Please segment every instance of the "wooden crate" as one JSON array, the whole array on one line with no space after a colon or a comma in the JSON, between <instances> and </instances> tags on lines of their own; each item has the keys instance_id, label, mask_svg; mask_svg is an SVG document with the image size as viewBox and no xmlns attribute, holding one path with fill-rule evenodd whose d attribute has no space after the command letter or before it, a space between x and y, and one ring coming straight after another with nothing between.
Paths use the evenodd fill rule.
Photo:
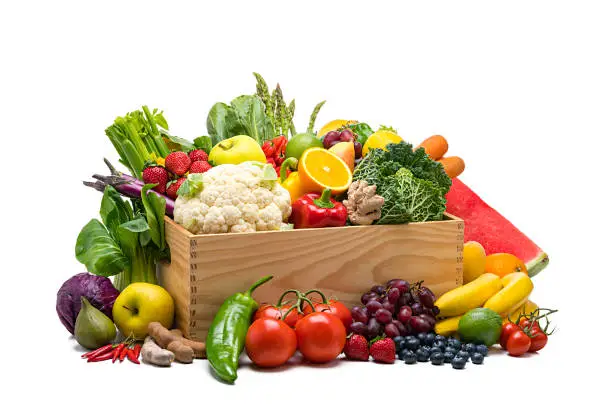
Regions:
<instances>
[{"instance_id":1,"label":"wooden crate","mask_svg":"<svg viewBox=\"0 0 612 408\"><path fill-rule=\"evenodd\" d=\"M166 217L166 237L171 253L171 263L160 264L159 274L160 284L168 290L175 300L175 321L178 328L189 338L203 340L218 308L226 297L236 292L245 291L251 284L264 275L273 275L274 279L257 289L253 297L260 302L275 302L283 291L289 288L304 290L316 288L331 296L336 297L350 307L359 303L361 294L376 283L382 283L394 278L402 278L411 282L421 280L438 295L462 284L463 221L448 214L443 221L399 225L363 226L213 235L194 235Z\"/></svg>"}]
</instances>

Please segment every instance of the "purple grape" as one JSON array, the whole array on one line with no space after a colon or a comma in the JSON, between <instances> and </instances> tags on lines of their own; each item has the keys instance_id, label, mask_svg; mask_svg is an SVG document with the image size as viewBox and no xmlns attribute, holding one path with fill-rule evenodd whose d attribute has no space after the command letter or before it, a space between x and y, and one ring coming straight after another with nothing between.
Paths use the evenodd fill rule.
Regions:
<instances>
[{"instance_id":1,"label":"purple grape","mask_svg":"<svg viewBox=\"0 0 612 408\"><path fill-rule=\"evenodd\" d=\"M368 330L368 333L371 339L372 338L378 336L381 332L382 328L381 324L374 318L370 318L370 319L367 326Z\"/></svg>"},{"instance_id":2,"label":"purple grape","mask_svg":"<svg viewBox=\"0 0 612 408\"><path fill-rule=\"evenodd\" d=\"M413 332L419 333L423 333L428 332L432 330L432 327L429 322L419 316L412 316L409 321L409 324Z\"/></svg>"},{"instance_id":3,"label":"purple grape","mask_svg":"<svg viewBox=\"0 0 612 408\"><path fill-rule=\"evenodd\" d=\"M398 329L401 336L405 336L409 333L408 332L405 325L400 321L398 320L393 320L392 322Z\"/></svg>"},{"instance_id":4,"label":"purple grape","mask_svg":"<svg viewBox=\"0 0 612 408\"><path fill-rule=\"evenodd\" d=\"M374 285L370 290L370 291L375 293L379 295L383 295L385 291L385 287L381 285Z\"/></svg>"},{"instance_id":5,"label":"purple grape","mask_svg":"<svg viewBox=\"0 0 612 408\"><path fill-rule=\"evenodd\" d=\"M431 317L435 317L435 316L432 309L425 307L423 309L423 313L421 314L427 315Z\"/></svg>"},{"instance_id":6,"label":"purple grape","mask_svg":"<svg viewBox=\"0 0 612 408\"><path fill-rule=\"evenodd\" d=\"M393 287L393 285L397 282L401 280L399 279L393 279L389 280L386 284L388 288Z\"/></svg>"},{"instance_id":7,"label":"purple grape","mask_svg":"<svg viewBox=\"0 0 612 408\"><path fill-rule=\"evenodd\" d=\"M355 157L357 159L358 159L362 157L362 146L360 142L354 141Z\"/></svg>"},{"instance_id":8,"label":"purple grape","mask_svg":"<svg viewBox=\"0 0 612 408\"><path fill-rule=\"evenodd\" d=\"M340 141L340 132L334 131L330 131L325 135L323 140L323 144L326 149L328 149L333 146L332 142L336 142L336 143Z\"/></svg>"},{"instance_id":9,"label":"purple grape","mask_svg":"<svg viewBox=\"0 0 612 408\"><path fill-rule=\"evenodd\" d=\"M364 294L363 294L361 298L361 301L363 305L366 305L369 301L374 299L377 298L377 294L373 292L368 292Z\"/></svg>"},{"instance_id":10,"label":"purple grape","mask_svg":"<svg viewBox=\"0 0 612 408\"><path fill-rule=\"evenodd\" d=\"M404 324L407 324L409 320L412 316L412 309L408 306L402 306L397 314L398 320Z\"/></svg>"},{"instance_id":11,"label":"purple grape","mask_svg":"<svg viewBox=\"0 0 612 408\"><path fill-rule=\"evenodd\" d=\"M434 317L439 315L440 311L439 307L438 307L434 305L431 309L434 316Z\"/></svg>"},{"instance_id":12,"label":"purple grape","mask_svg":"<svg viewBox=\"0 0 612 408\"><path fill-rule=\"evenodd\" d=\"M342 131L339 136L339 140L342 142L353 142L355 139L355 137L353 133L350 129L346 129Z\"/></svg>"},{"instance_id":13,"label":"purple grape","mask_svg":"<svg viewBox=\"0 0 612 408\"><path fill-rule=\"evenodd\" d=\"M353 333L354 333L362 335L367 335L368 333L368 328L364 323L360 322L354 322L350 324L349 330Z\"/></svg>"},{"instance_id":14,"label":"purple grape","mask_svg":"<svg viewBox=\"0 0 612 408\"><path fill-rule=\"evenodd\" d=\"M351 311L351 315L354 321L356 322L360 322L364 324L367 323L368 319L367 313L365 309L361 307L357 306L354 306Z\"/></svg>"},{"instance_id":15,"label":"purple grape","mask_svg":"<svg viewBox=\"0 0 612 408\"><path fill-rule=\"evenodd\" d=\"M401 294L400 293L399 289L395 288L391 288L388 292L387 294L387 298L390 304L395 305L397 302Z\"/></svg>"},{"instance_id":16,"label":"purple grape","mask_svg":"<svg viewBox=\"0 0 612 408\"><path fill-rule=\"evenodd\" d=\"M399 280L392 285L393 288L397 288L400 292L402 294L409 292L410 286L410 284L404 280Z\"/></svg>"},{"instance_id":17,"label":"purple grape","mask_svg":"<svg viewBox=\"0 0 612 408\"><path fill-rule=\"evenodd\" d=\"M402 307L410 304L412 299L409 293L408 292L403 294L402 294L398 300L397 304L400 308Z\"/></svg>"},{"instance_id":18,"label":"purple grape","mask_svg":"<svg viewBox=\"0 0 612 408\"><path fill-rule=\"evenodd\" d=\"M366 308L369 316L370 316L374 315L376 311L382 308L382 304L376 300L371 300L366 304Z\"/></svg>"},{"instance_id":19,"label":"purple grape","mask_svg":"<svg viewBox=\"0 0 612 408\"><path fill-rule=\"evenodd\" d=\"M399 336L400 334L399 330L396 325L392 323L389 323L385 325L384 333L385 332L386 337L393 338Z\"/></svg>"},{"instance_id":20,"label":"purple grape","mask_svg":"<svg viewBox=\"0 0 612 408\"><path fill-rule=\"evenodd\" d=\"M423 313L423 306L421 303L415 302L410 306L414 315L419 315Z\"/></svg>"},{"instance_id":21,"label":"purple grape","mask_svg":"<svg viewBox=\"0 0 612 408\"><path fill-rule=\"evenodd\" d=\"M418 297L420 302L426 307L431 308L434 306L435 300L435 296L431 290L425 287L421 287L418 292Z\"/></svg>"},{"instance_id":22,"label":"purple grape","mask_svg":"<svg viewBox=\"0 0 612 408\"><path fill-rule=\"evenodd\" d=\"M436 322L435 318L429 315L425 314L421 314L418 316L428 322L431 326L432 328L434 327Z\"/></svg>"},{"instance_id":23,"label":"purple grape","mask_svg":"<svg viewBox=\"0 0 612 408\"><path fill-rule=\"evenodd\" d=\"M395 306L392 304L387 300L382 302L382 307L391 313L391 314L395 312Z\"/></svg>"},{"instance_id":24,"label":"purple grape","mask_svg":"<svg viewBox=\"0 0 612 408\"><path fill-rule=\"evenodd\" d=\"M382 308L384 309L381 309L377 310L374 316L378 322L382 324L386 324L391 322L393 317L391 312L389 310Z\"/></svg>"}]
</instances>

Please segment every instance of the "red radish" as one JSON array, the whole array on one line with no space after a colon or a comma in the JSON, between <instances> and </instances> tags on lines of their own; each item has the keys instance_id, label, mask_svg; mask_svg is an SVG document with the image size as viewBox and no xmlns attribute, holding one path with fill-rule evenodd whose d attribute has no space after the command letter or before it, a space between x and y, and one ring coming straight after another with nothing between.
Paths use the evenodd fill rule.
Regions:
<instances>
[{"instance_id":1,"label":"red radish","mask_svg":"<svg viewBox=\"0 0 612 408\"><path fill-rule=\"evenodd\" d=\"M196 161L191 164L191 165L189 169L189 173L204 173L212 168L212 166L206 161Z\"/></svg>"},{"instance_id":2,"label":"red radish","mask_svg":"<svg viewBox=\"0 0 612 408\"><path fill-rule=\"evenodd\" d=\"M143 181L147 184L157 184L154 190L162 194L166 191L166 184L168 180L168 176L167 172L163 167L159 166L152 166L150 167L146 167L143 171Z\"/></svg>"},{"instance_id":3,"label":"red radish","mask_svg":"<svg viewBox=\"0 0 612 408\"><path fill-rule=\"evenodd\" d=\"M165 159L165 166L167 170L179 176L183 175L188 171L191 164L191 161L186 153L178 151L169 154Z\"/></svg>"},{"instance_id":4,"label":"red radish","mask_svg":"<svg viewBox=\"0 0 612 408\"><path fill-rule=\"evenodd\" d=\"M176 200L178 196L177 191L178 193L178 190L182 184L186 179L185 177L182 177L177 180L170 183L167 188L166 193L168 197L174 200Z\"/></svg>"}]
</instances>

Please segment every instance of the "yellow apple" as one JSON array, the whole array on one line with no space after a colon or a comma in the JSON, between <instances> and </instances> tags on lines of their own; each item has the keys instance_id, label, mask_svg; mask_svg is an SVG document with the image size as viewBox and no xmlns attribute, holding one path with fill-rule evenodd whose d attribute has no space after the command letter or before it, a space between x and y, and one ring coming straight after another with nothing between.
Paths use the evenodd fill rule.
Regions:
<instances>
[{"instance_id":1,"label":"yellow apple","mask_svg":"<svg viewBox=\"0 0 612 408\"><path fill-rule=\"evenodd\" d=\"M129 284L118 296L114 304L112 312L114 322L124 336L133 336L137 339L144 339L147 335L147 327L150 322L160 322L164 327L169 328L172 326L174 317L174 302L172 297L165 289L160 286L148 283L140 282Z\"/></svg>"},{"instance_id":2,"label":"yellow apple","mask_svg":"<svg viewBox=\"0 0 612 408\"><path fill-rule=\"evenodd\" d=\"M214 165L229 164L239 164L246 161L254 161L266 163L266 158L265 154L255 139L245 135L238 135L217 143L210 152L209 157L210 163Z\"/></svg>"}]
</instances>

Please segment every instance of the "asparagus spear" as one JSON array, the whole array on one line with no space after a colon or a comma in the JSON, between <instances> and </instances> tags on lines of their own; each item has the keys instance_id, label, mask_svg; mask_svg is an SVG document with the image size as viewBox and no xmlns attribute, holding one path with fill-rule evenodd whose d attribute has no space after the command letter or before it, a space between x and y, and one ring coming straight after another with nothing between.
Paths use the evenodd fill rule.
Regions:
<instances>
[{"instance_id":1,"label":"asparagus spear","mask_svg":"<svg viewBox=\"0 0 612 408\"><path fill-rule=\"evenodd\" d=\"M316 120L316 118L320 110L325 103L326 101L324 100L315 106L311 115L307 132L312 133L314 129L314 125Z\"/></svg>"}]
</instances>

